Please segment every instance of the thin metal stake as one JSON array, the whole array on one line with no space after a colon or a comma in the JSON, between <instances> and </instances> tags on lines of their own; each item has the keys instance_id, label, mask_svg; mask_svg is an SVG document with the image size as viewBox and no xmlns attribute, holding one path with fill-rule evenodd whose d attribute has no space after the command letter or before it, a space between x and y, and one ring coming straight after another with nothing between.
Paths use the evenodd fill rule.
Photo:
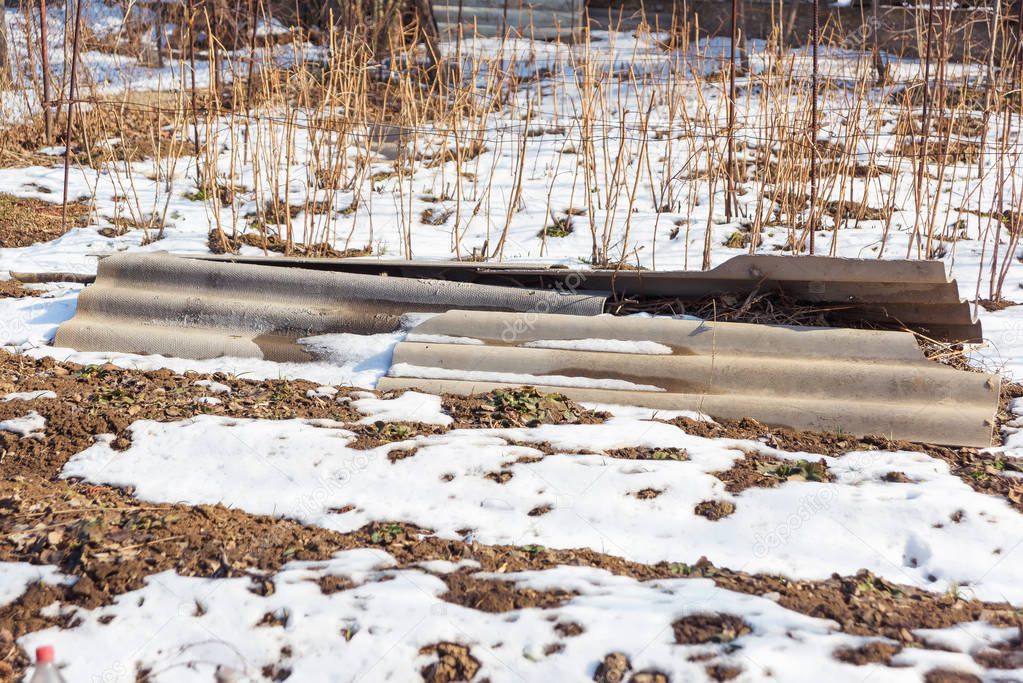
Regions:
<instances>
[{"instance_id":1,"label":"thin metal stake","mask_svg":"<svg viewBox=\"0 0 1023 683\"><path fill-rule=\"evenodd\" d=\"M812 44L812 111L811 134L811 165L810 169L811 183L811 192L809 212L809 252L812 256L815 251L815 234L817 227L817 215L816 211L817 199L817 139L819 122L818 117L818 76L819 64L818 57L819 35L819 0L814 0L813 13Z\"/></svg>"},{"instance_id":2,"label":"thin metal stake","mask_svg":"<svg viewBox=\"0 0 1023 683\"><path fill-rule=\"evenodd\" d=\"M735 81L736 71L735 59L737 26L737 8L738 0L732 0L731 9L730 53L729 58L729 78L728 115L727 166L725 207L726 221L731 221L733 214L733 205L735 194L734 130L736 121L735 103L736 93L736 85Z\"/></svg>"},{"instance_id":3,"label":"thin metal stake","mask_svg":"<svg viewBox=\"0 0 1023 683\"><path fill-rule=\"evenodd\" d=\"M52 121L51 112L49 66L47 36L47 21L46 0L40 0L39 5L40 35L42 70L42 92L45 138L47 146L51 143L52 135Z\"/></svg>"},{"instance_id":4,"label":"thin metal stake","mask_svg":"<svg viewBox=\"0 0 1023 683\"><path fill-rule=\"evenodd\" d=\"M76 76L79 51L79 39L83 0L76 0L75 20L72 43L72 48L66 117L63 193L61 220L61 234L65 233L67 229L67 212L69 188L70 160L72 141L72 114L76 93Z\"/></svg>"}]
</instances>

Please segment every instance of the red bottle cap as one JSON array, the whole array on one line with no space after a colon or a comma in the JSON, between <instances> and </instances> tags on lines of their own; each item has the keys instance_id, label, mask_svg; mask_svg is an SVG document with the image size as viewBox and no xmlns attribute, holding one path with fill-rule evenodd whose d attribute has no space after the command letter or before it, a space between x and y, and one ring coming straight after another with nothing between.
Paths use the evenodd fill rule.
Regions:
<instances>
[{"instance_id":1,"label":"red bottle cap","mask_svg":"<svg viewBox=\"0 0 1023 683\"><path fill-rule=\"evenodd\" d=\"M53 646L48 645L44 646L36 647L36 663L52 663L54 660L54 650Z\"/></svg>"}]
</instances>

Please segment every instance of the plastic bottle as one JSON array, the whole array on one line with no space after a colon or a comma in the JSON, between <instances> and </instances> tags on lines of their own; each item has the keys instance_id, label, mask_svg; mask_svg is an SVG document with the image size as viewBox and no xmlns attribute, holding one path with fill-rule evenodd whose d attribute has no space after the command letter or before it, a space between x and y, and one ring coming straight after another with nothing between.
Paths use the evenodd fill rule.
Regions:
<instances>
[{"instance_id":1,"label":"plastic bottle","mask_svg":"<svg viewBox=\"0 0 1023 683\"><path fill-rule=\"evenodd\" d=\"M66 683L65 679L62 677L54 663L54 649L51 645L36 647L36 661L34 674L29 683Z\"/></svg>"}]
</instances>

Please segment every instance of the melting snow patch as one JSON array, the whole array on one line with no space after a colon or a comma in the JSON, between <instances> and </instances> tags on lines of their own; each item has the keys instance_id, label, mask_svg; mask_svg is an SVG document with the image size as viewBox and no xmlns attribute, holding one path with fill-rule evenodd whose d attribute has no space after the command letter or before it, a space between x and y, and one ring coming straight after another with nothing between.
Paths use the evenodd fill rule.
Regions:
<instances>
[{"instance_id":1,"label":"melting snow patch","mask_svg":"<svg viewBox=\"0 0 1023 683\"><path fill-rule=\"evenodd\" d=\"M25 437L41 436L45 430L47 422L46 418L34 411L16 418L0 421L0 431L7 431Z\"/></svg>"},{"instance_id":2,"label":"melting snow patch","mask_svg":"<svg viewBox=\"0 0 1023 683\"><path fill-rule=\"evenodd\" d=\"M713 472L728 469L742 454L728 443L689 435L667 423L617 418L602 425L544 425L531 429L459 430L402 442L416 446L415 455L389 462L390 444L364 451L344 447L353 434L345 429L320 429L300 421L242 420L203 416L175 423L135 422L128 452L117 452L101 441L69 459L61 475L118 486L135 486L136 496L151 501L197 504L219 503L257 514L275 514L347 533L373 521L404 521L432 529L443 538L464 538L467 525L478 542L563 548L586 547L640 562L695 562L702 555L719 565L813 580L867 569L889 580L940 592L955 586L985 600L1023 602L1017 568L1023 556L1023 545L1014 547L1006 539L1023 537L1023 517L1000 498L978 493L949 472L946 463L918 453L862 452L826 459L834 482L787 481L773 488L751 488L732 496ZM687 449L689 460L623 460L593 452L628 446ZM728 500L736 512L714 522L694 513L695 505L708 500ZM540 451L508 442L545 442L558 453L536 460ZM403 405L389 415L403 419L424 416L412 406ZM884 482L883 474L896 468L907 475L908 483ZM646 488L661 492L654 498L635 495ZM436 396L426 410L425 415L437 412ZM355 506L343 515L334 511L342 506ZM530 511L546 507L546 514L530 515Z\"/></svg>"},{"instance_id":3,"label":"melting snow patch","mask_svg":"<svg viewBox=\"0 0 1023 683\"><path fill-rule=\"evenodd\" d=\"M406 338L406 342L448 344L475 345L481 345L485 343L482 340L469 337L452 336L435 334L421 334L411 333Z\"/></svg>"},{"instance_id":4,"label":"melting snow patch","mask_svg":"<svg viewBox=\"0 0 1023 683\"><path fill-rule=\"evenodd\" d=\"M55 392L48 390L38 390L36 391L15 392L4 395L1 400L5 402L16 400L26 400L26 401L42 399L54 399L58 397Z\"/></svg>"},{"instance_id":5,"label":"melting snow patch","mask_svg":"<svg viewBox=\"0 0 1023 683\"><path fill-rule=\"evenodd\" d=\"M664 388L651 385L641 384L617 379L554 375L537 375L488 371L476 371L420 366L404 363L396 363L391 367L390 376L432 379L451 379L458 380L501 383L522 386L530 385L537 386L571 387L616 390L649 391L664 392Z\"/></svg>"},{"instance_id":6,"label":"melting snow patch","mask_svg":"<svg viewBox=\"0 0 1023 683\"><path fill-rule=\"evenodd\" d=\"M28 651L41 644L53 644L67 666L62 673L69 680L135 681L135 672L144 668L153 682L212 680L217 668L232 669L255 681L261 672L287 669L295 681L358 680L419 681L419 671L436 658L423 650L442 642L460 643L481 666L474 680L508 681L591 680L599 657L616 650L628 656L634 671L660 671L673 680L703 680L708 662L738 667L750 680L768 678L779 681L862 681L865 671L831 656L836 648L857 646L868 640L838 632L836 623L790 611L769 600L720 588L707 579L677 579L643 582L590 567L557 567L550 570L478 576L540 590L558 588L578 594L559 606L489 613L442 600L449 587L439 577L417 569L388 569L393 559L382 551L342 551L328 562L291 562L274 576L275 591L265 596L251 592L249 578L204 579L166 572L148 577L143 588L117 597L112 604L77 612L78 624L68 629L52 628L23 636L18 643ZM726 643L676 644L673 624L681 618L710 611L741 619L748 630ZM966 654L921 652L911 667L884 670L881 680L919 680L937 656L962 668L972 666ZM352 578L355 586L324 595L316 581L336 574ZM581 631L569 638L557 627L577 623ZM267 613L285 621L281 626L264 625Z\"/></svg>"},{"instance_id":7,"label":"melting snow patch","mask_svg":"<svg viewBox=\"0 0 1023 683\"><path fill-rule=\"evenodd\" d=\"M214 393L231 393L232 388L228 385L211 380L204 379L202 380L198 380L193 383L196 386L204 387Z\"/></svg>"},{"instance_id":8,"label":"melting snow patch","mask_svg":"<svg viewBox=\"0 0 1023 683\"><path fill-rule=\"evenodd\" d=\"M30 584L41 582L54 585L64 584L74 580L61 574L57 567L42 565L34 565L22 562L0 562L0 606L10 603L19 598Z\"/></svg>"},{"instance_id":9,"label":"melting snow patch","mask_svg":"<svg viewBox=\"0 0 1023 683\"><path fill-rule=\"evenodd\" d=\"M312 354L326 363L350 368L352 378L350 384L371 388L387 372L396 345L405 338L405 332L395 332L369 335L363 335L344 333L320 335L300 339L299 343Z\"/></svg>"},{"instance_id":10,"label":"melting snow patch","mask_svg":"<svg viewBox=\"0 0 1023 683\"><path fill-rule=\"evenodd\" d=\"M368 416L360 420L360 424L372 424L378 421L391 422L407 421L429 424L448 425L452 423L452 418L443 412L441 400L439 396L412 391L407 391L394 399L378 399L369 394L362 398L352 402L353 407Z\"/></svg>"}]
</instances>

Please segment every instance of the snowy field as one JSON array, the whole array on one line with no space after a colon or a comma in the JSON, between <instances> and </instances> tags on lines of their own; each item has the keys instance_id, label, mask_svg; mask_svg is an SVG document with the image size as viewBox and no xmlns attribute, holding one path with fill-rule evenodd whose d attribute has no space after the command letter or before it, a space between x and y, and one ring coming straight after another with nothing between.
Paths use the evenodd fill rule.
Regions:
<instances>
[{"instance_id":1,"label":"snowy field","mask_svg":"<svg viewBox=\"0 0 1023 683\"><path fill-rule=\"evenodd\" d=\"M326 359L307 364L90 353L50 346L57 325L73 316L82 285L57 281L0 301L0 437L0 509L7 511L0 560L0 670L14 678L35 646L53 644L67 681L722 681L1022 681L1023 404L1009 403L997 446L982 450L891 450L855 441L821 453L774 446L754 435L701 436L698 415L594 405L594 420L500 426L467 423L440 397L413 392L385 397L373 391L405 333L310 337ZM805 87L771 94L768 74L808 75L808 54L753 45L738 85L734 208L726 218L726 100L718 74L728 44L713 40L672 49L661 35L595 32L586 46L478 40L441 48L464 66L464 117L399 112L398 159L375 147L369 108L344 124L347 109L332 103L178 117L164 128L179 151L156 158L72 164L69 196L89 206L84 224L43 242L0 248L0 279L12 272L95 273L98 256L126 250L208 254L214 229L253 256L266 236L384 258L443 259L472 256L578 266L619 263L657 269L698 269L744 253L805 253L806 224L816 218L815 253L864 258L941 258L967 300L1005 299L1000 311L977 306L987 342L968 351L973 365L1023 382L1023 271L1012 226L1023 198L1019 112L996 111L985 129L956 133L980 155L922 164L906 156L898 93L921 74L917 61L892 63L893 84L869 85L865 55L835 48L825 52L819 146L828 151L818 197L833 208L815 216L784 198L809 192L801 158L783 173L797 127L806 109ZM141 67L125 56L96 51L82 55L90 94L175 90L185 64ZM62 149L38 145L47 164L0 168L0 194L58 203L64 187ZM24 87L0 99L11 127L38 111L38 95ZM292 66L325 55L315 46L286 45L259 54L263 63ZM17 75L27 79L24 14L7 9ZM96 35L120 31L123 13L96 3L86 19ZM276 523L316 541L280 548L268 539ZM61 11L51 9L54 70L59 75L63 42ZM973 82L974 67L948 65L948 82ZM196 82L206 88L210 71L202 60ZM139 515L118 527L109 515Z\"/></svg>"}]
</instances>

